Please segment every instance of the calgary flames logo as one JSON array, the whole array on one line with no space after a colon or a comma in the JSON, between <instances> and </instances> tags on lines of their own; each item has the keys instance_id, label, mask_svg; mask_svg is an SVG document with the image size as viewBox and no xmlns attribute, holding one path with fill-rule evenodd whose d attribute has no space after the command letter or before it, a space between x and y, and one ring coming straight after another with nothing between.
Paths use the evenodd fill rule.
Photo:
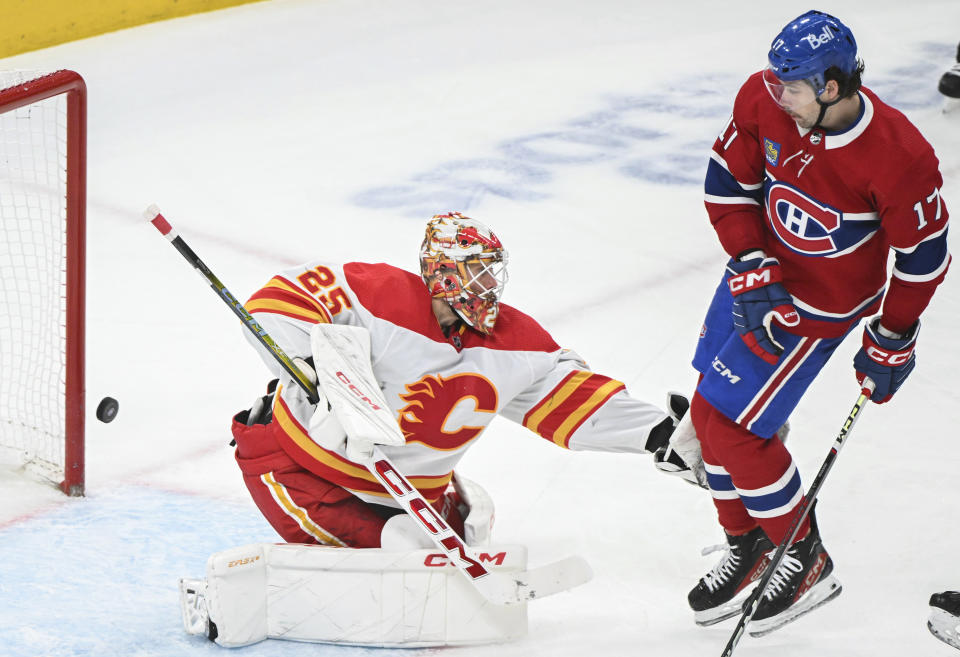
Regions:
<instances>
[{"instance_id":1,"label":"calgary flames logo","mask_svg":"<svg viewBox=\"0 0 960 657\"><path fill-rule=\"evenodd\" d=\"M471 372L447 377L427 375L415 383L406 385L406 393L399 396L406 404L399 412L398 421L408 443L417 442L438 450L454 450L469 442L483 430L498 409L498 394L493 384L483 376ZM477 414L490 414L479 418Z\"/></svg>"}]
</instances>

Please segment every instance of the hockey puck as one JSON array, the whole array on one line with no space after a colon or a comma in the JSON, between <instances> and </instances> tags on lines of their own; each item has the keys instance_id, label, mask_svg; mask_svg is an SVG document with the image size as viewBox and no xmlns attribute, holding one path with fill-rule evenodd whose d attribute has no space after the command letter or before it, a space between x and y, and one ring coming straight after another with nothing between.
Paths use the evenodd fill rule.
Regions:
<instances>
[{"instance_id":1,"label":"hockey puck","mask_svg":"<svg viewBox=\"0 0 960 657\"><path fill-rule=\"evenodd\" d=\"M107 423L112 421L116 418L119 408L119 404L117 400L111 397L104 397L100 402L96 410L96 418L102 422Z\"/></svg>"}]
</instances>

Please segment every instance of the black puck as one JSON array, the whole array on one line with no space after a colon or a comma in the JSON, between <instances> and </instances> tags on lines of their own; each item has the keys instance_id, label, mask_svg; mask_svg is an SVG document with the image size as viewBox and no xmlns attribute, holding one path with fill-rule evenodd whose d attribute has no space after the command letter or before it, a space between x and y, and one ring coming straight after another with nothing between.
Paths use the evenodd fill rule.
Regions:
<instances>
[{"instance_id":1,"label":"black puck","mask_svg":"<svg viewBox=\"0 0 960 657\"><path fill-rule=\"evenodd\" d=\"M119 404L117 400L111 397L104 397L100 402L96 410L96 418L102 422L108 423L114 420L118 413L119 408Z\"/></svg>"}]
</instances>

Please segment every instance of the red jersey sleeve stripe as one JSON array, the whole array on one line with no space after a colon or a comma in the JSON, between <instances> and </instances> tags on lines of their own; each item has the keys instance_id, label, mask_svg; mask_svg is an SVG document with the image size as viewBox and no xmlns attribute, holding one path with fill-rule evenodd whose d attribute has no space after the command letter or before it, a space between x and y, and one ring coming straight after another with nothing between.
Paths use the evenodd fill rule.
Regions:
<instances>
[{"instance_id":1,"label":"red jersey sleeve stripe","mask_svg":"<svg viewBox=\"0 0 960 657\"><path fill-rule=\"evenodd\" d=\"M550 440L563 447L568 447L570 438L577 429L587 419L614 394L626 388L623 383L605 376L585 371L574 371L566 377L538 404L525 415L523 425L544 438Z\"/></svg>"}]
</instances>

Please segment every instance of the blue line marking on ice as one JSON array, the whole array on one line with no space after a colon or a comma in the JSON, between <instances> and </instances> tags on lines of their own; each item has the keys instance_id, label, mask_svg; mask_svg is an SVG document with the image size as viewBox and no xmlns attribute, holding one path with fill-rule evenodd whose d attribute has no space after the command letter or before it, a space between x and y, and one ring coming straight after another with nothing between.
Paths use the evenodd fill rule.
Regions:
<instances>
[{"instance_id":1,"label":"blue line marking on ice","mask_svg":"<svg viewBox=\"0 0 960 657\"><path fill-rule=\"evenodd\" d=\"M177 585L179 577L204 577L206 560L215 551L250 543L280 540L252 505L136 487L127 487L70 502L46 514L0 529L0 629L0 654L54 657L123 655L142 657L180 657L184 655L267 657L331 656L342 657L410 655L433 651L371 649L269 640L235 651L222 648L201 637L186 635L181 623Z\"/></svg>"}]
</instances>

